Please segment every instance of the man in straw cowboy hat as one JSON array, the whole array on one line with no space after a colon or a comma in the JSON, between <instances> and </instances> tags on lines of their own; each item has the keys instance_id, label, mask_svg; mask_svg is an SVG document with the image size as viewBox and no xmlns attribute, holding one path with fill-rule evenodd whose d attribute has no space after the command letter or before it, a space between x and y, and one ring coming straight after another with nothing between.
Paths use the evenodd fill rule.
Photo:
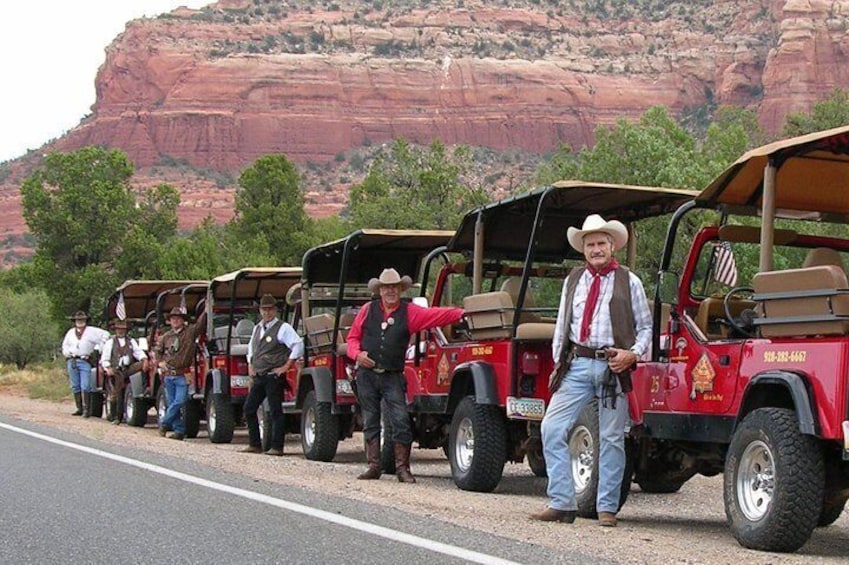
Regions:
<instances>
[{"instance_id":1,"label":"man in straw cowboy hat","mask_svg":"<svg viewBox=\"0 0 849 565\"><path fill-rule=\"evenodd\" d=\"M178 307L173 307L167 318L171 329L162 335L154 350L154 358L163 380L168 407L159 424L159 434L164 437L169 429L173 430L172 439L181 440L185 439L185 425L182 418L181 410L187 400L188 386L185 375L193 366L196 354L196 340L205 323L206 313L202 314L194 324L189 323L188 314Z\"/></svg>"},{"instance_id":2,"label":"man in straw cowboy hat","mask_svg":"<svg viewBox=\"0 0 849 565\"><path fill-rule=\"evenodd\" d=\"M572 271L564 281L553 343L553 356L556 363L550 384L552 397L542 423L542 439L547 472L549 479L547 493L550 500L546 509L531 516L534 520L574 522L577 507L567 437L581 411L595 397L599 398L599 430L600 438L597 505L600 526L616 526L625 464L624 434L629 404L623 393L630 391L630 370L650 346L652 319L643 285L637 276L617 263L613 253L627 244L628 234L626 227L619 221L606 221L595 213L586 218L581 229L569 227L566 234L569 244L584 255L587 264Z\"/></svg>"},{"instance_id":3,"label":"man in straw cowboy hat","mask_svg":"<svg viewBox=\"0 0 849 565\"><path fill-rule=\"evenodd\" d=\"M120 425L124 415L124 391L125 385L130 376L141 371L147 371L148 363L146 354L139 346L136 340L128 336L129 323L125 320L115 319L112 324L115 334L103 344L100 364L111 384L108 401L110 403L113 425Z\"/></svg>"},{"instance_id":4,"label":"man in straw cowboy hat","mask_svg":"<svg viewBox=\"0 0 849 565\"><path fill-rule=\"evenodd\" d=\"M347 355L357 363L356 379L358 400L362 411L368 469L357 479L371 480L380 478L382 470L380 461L381 401L385 401L386 417L393 436L385 441L393 441L397 478L400 482L415 483L415 479L411 473L409 461L412 441L412 435L405 397L406 384L403 373L406 350L411 336L422 330L454 323L461 319L464 313L461 308L426 308L401 299L401 293L413 285L409 276L401 277L395 269L390 268L382 271L379 277L369 280L369 289L380 296L363 307L358 313L347 336Z\"/></svg>"},{"instance_id":5,"label":"man in straw cowboy hat","mask_svg":"<svg viewBox=\"0 0 849 565\"><path fill-rule=\"evenodd\" d=\"M285 436L284 417L282 405L287 373L303 355L303 341L291 325L277 317L278 312L277 301L271 294L266 294L261 297L259 305L260 321L255 326L248 345L247 358L251 380L250 390L244 404L244 412L249 434L249 445L241 451L251 453L262 453L262 449L257 411L267 397L269 405L272 423L268 455L282 456Z\"/></svg>"},{"instance_id":6,"label":"man in straw cowboy hat","mask_svg":"<svg viewBox=\"0 0 849 565\"><path fill-rule=\"evenodd\" d=\"M62 343L62 353L67 361L67 369L71 388L77 409L71 415L87 417L91 416L91 381L92 357L95 349L109 337L109 333L100 328L87 325L88 316L85 312L80 310L69 318L74 321L74 326L67 331Z\"/></svg>"}]
</instances>

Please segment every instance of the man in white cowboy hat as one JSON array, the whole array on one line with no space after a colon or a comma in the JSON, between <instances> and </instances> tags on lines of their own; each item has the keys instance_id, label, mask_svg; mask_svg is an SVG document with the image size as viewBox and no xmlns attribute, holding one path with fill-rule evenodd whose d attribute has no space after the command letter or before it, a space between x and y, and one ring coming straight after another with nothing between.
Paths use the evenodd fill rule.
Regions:
<instances>
[{"instance_id":1,"label":"man in white cowboy hat","mask_svg":"<svg viewBox=\"0 0 849 565\"><path fill-rule=\"evenodd\" d=\"M548 478L549 503L546 509L530 516L535 520L573 523L577 509L572 472L572 465L567 439L571 429L584 407L595 398L599 398L599 450L597 508L600 526L616 526L625 464L624 434L629 404L623 393L630 391L630 370L650 346L652 319L643 285L637 276L617 263L613 253L627 244L628 232L622 222L605 220L595 213L586 218L581 229L569 227L566 234L569 244L584 255L587 264L572 271L564 281L552 349L556 366L550 384L552 396L542 423L542 440Z\"/></svg>"},{"instance_id":2,"label":"man in white cowboy hat","mask_svg":"<svg viewBox=\"0 0 849 565\"><path fill-rule=\"evenodd\" d=\"M69 318L74 321L74 326L67 331L62 344L62 354L66 359L70 385L76 405L76 411L71 415L87 417L91 416L91 382L92 356L94 352L109 336L108 332L100 328L87 325L88 315L81 310L76 312Z\"/></svg>"},{"instance_id":3,"label":"man in white cowboy hat","mask_svg":"<svg viewBox=\"0 0 849 565\"><path fill-rule=\"evenodd\" d=\"M100 364L110 383L110 387L108 401L111 405L112 425L120 425L124 415L124 389L127 379L132 375L141 371L147 371L148 364L147 355L139 346L136 340L127 335L129 326L127 320L115 319L112 324L115 334L103 344Z\"/></svg>"},{"instance_id":4,"label":"man in white cowboy hat","mask_svg":"<svg viewBox=\"0 0 849 565\"><path fill-rule=\"evenodd\" d=\"M282 406L287 373L303 355L303 341L291 325L277 317L278 312L277 301L271 294L266 294L261 297L259 305L260 321L255 326L248 345L247 358L251 380L250 390L244 404L244 412L249 434L249 445L241 451L249 453L263 453L257 411L267 397L269 404L272 424L270 441L267 455L282 456L285 436L284 417Z\"/></svg>"},{"instance_id":5,"label":"man in white cowboy hat","mask_svg":"<svg viewBox=\"0 0 849 565\"><path fill-rule=\"evenodd\" d=\"M205 326L206 313L204 312L194 324L189 323L188 314L178 307L173 307L167 318L171 329L162 335L154 350L154 360L162 377L168 406L165 414L159 423L159 434L164 437L170 428L173 432L170 438L182 441L185 437L185 424L182 418L181 410L187 400L188 386L185 375L194 365L196 353L196 341L201 330Z\"/></svg>"},{"instance_id":6,"label":"man in white cowboy hat","mask_svg":"<svg viewBox=\"0 0 849 565\"><path fill-rule=\"evenodd\" d=\"M426 308L401 299L401 293L413 285L409 276L401 277L394 268L383 269L379 277L369 280L369 289L380 296L363 307L358 313L347 336L347 355L357 363L356 379L358 400L362 411L368 469L357 478L367 480L379 479L382 471L380 459L381 401L385 402L386 418L393 436L384 440L393 442L397 477L399 482L416 483L409 464L412 436L405 394L406 384L403 372L406 350L411 336L422 330L454 323L461 319L464 313L461 308L441 307Z\"/></svg>"}]
</instances>

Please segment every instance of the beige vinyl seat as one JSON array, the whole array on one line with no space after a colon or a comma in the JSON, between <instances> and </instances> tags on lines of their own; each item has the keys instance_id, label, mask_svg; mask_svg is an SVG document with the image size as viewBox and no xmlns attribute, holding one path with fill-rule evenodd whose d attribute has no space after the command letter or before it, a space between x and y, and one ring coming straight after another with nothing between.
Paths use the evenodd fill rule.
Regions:
<instances>
[{"instance_id":1,"label":"beige vinyl seat","mask_svg":"<svg viewBox=\"0 0 849 565\"><path fill-rule=\"evenodd\" d=\"M323 313L305 318L303 322L307 340L308 346L313 354L328 353L331 349L332 334L335 321L335 317L331 314L327 313Z\"/></svg>"},{"instance_id":2,"label":"beige vinyl seat","mask_svg":"<svg viewBox=\"0 0 849 565\"><path fill-rule=\"evenodd\" d=\"M826 265L832 265L837 266L845 272L845 266L842 258L839 252L831 248L820 247L816 248L810 249L802 265L803 268Z\"/></svg>"},{"instance_id":3,"label":"beige vinyl seat","mask_svg":"<svg viewBox=\"0 0 849 565\"><path fill-rule=\"evenodd\" d=\"M470 333L473 339L505 339L511 337L512 323L514 312L513 302L509 294L503 290L467 296L463 298L463 306L469 326Z\"/></svg>"},{"instance_id":4,"label":"beige vinyl seat","mask_svg":"<svg viewBox=\"0 0 849 565\"><path fill-rule=\"evenodd\" d=\"M246 318L242 318L236 325L231 337L230 354L233 355L247 355L249 343L254 329L254 323L250 320Z\"/></svg>"},{"instance_id":5,"label":"beige vinyl seat","mask_svg":"<svg viewBox=\"0 0 849 565\"><path fill-rule=\"evenodd\" d=\"M722 322L726 320L724 301L723 297L707 297L700 304L696 316L695 321L698 327L709 340L725 339L729 337L729 329L727 325ZM756 308L757 304L754 300L732 300L729 305L730 314L735 317L739 317L744 310Z\"/></svg>"},{"instance_id":6,"label":"beige vinyl seat","mask_svg":"<svg viewBox=\"0 0 849 565\"><path fill-rule=\"evenodd\" d=\"M763 337L784 337L849 334L849 285L846 273L841 266L829 264L804 268L757 273L753 280L756 298L761 302L763 316L756 321ZM808 291L806 296L798 296L803 291Z\"/></svg>"},{"instance_id":7,"label":"beige vinyl seat","mask_svg":"<svg viewBox=\"0 0 849 565\"><path fill-rule=\"evenodd\" d=\"M541 317L538 312L529 311L536 307L536 303L530 288L526 289L525 298L523 306L523 310L519 315L519 324L541 322ZM506 292L510 295L511 301L514 307L518 302L518 298L521 285L521 277L507 277L502 284L500 290Z\"/></svg>"}]
</instances>

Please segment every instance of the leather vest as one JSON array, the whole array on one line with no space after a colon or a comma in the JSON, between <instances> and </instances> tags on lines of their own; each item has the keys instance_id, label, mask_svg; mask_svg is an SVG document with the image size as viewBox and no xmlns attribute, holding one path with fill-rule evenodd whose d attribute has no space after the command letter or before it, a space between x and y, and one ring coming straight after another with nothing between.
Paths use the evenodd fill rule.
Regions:
<instances>
[{"instance_id":1,"label":"leather vest","mask_svg":"<svg viewBox=\"0 0 849 565\"><path fill-rule=\"evenodd\" d=\"M636 341L636 331L630 289L630 272L626 267L620 266L614 272L614 283L613 292L609 305L609 310L614 340L614 346L623 349L630 349ZM564 342L561 352L561 356L566 354L571 344L569 337L572 319L572 306L577 285L587 267L580 267L571 272L567 284L565 327L563 328Z\"/></svg>"},{"instance_id":2,"label":"leather vest","mask_svg":"<svg viewBox=\"0 0 849 565\"><path fill-rule=\"evenodd\" d=\"M252 358L251 363L256 373L262 375L269 373L273 369L283 366L289 358L291 351L287 345L278 343L277 338L278 333L283 323L284 322L279 319L263 333L261 323L257 324L254 329Z\"/></svg>"},{"instance_id":3,"label":"leather vest","mask_svg":"<svg viewBox=\"0 0 849 565\"><path fill-rule=\"evenodd\" d=\"M385 322L379 299L375 299L366 306L369 310L363 325L363 330L361 342L361 349L368 352L369 357L377 363L375 368L395 372L403 371L406 350L410 337L407 319L407 301L402 300L399 306Z\"/></svg>"},{"instance_id":4,"label":"leather vest","mask_svg":"<svg viewBox=\"0 0 849 565\"><path fill-rule=\"evenodd\" d=\"M111 351L110 362L112 368L116 370L120 368L119 363L122 356L126 356L130 357L128 364L132 364L136 360L132 358L132 349L129 335L124 338L125 344L122 348L116 335L112 337L113 342Z\"/></svg>"}]
</instances>

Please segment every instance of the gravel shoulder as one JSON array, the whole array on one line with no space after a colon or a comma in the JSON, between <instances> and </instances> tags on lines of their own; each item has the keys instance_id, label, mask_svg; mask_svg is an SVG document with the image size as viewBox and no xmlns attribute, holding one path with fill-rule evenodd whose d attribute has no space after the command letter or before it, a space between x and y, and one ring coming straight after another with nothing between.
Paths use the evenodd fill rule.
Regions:
<instances>
[{"instance_id":1,"label":"gravel shoulder","mask_svg":"<svg viewBox=\"0 0 849 565\"><path fill-rule=\"evenodd\" d=\"M431 517L526 543L547 546L563 553L563 562L568 562L571 550L622 563L845 563L849 550L849 512L845 512L833 526L816 530L810 542L797 553L789 555L750 551L739 546L726 527L722 498L722 477L695 477L677 493L669 495L643 494L636 485L620 515L619 528L599 528L595 521L578 519L574 525L534 523L526 515L545 506L546 480L534 477L526 465L507 464L504 477L495 492L486 494L461 491L451 482L449 466L441 450L413 450L412 469L419 482L415 485L401 485L388 476L379 481L356 481L355 476L365 468L361 434L340 443L336 459L331 463L312 462L303 459L298 436L286 436L285 457L275 458L237 453L247 442L246 430L238 428L233 444L210 444L202 430L200 438L179 442L159 438L152 423L145 428L114 427L104 420L71 417L72 404L32 400L8 390L0 391L0 414L73 433L110 444L180 458L281 486L294 486L403 510L424 517Z\"/></svg>"}]
</instances>

